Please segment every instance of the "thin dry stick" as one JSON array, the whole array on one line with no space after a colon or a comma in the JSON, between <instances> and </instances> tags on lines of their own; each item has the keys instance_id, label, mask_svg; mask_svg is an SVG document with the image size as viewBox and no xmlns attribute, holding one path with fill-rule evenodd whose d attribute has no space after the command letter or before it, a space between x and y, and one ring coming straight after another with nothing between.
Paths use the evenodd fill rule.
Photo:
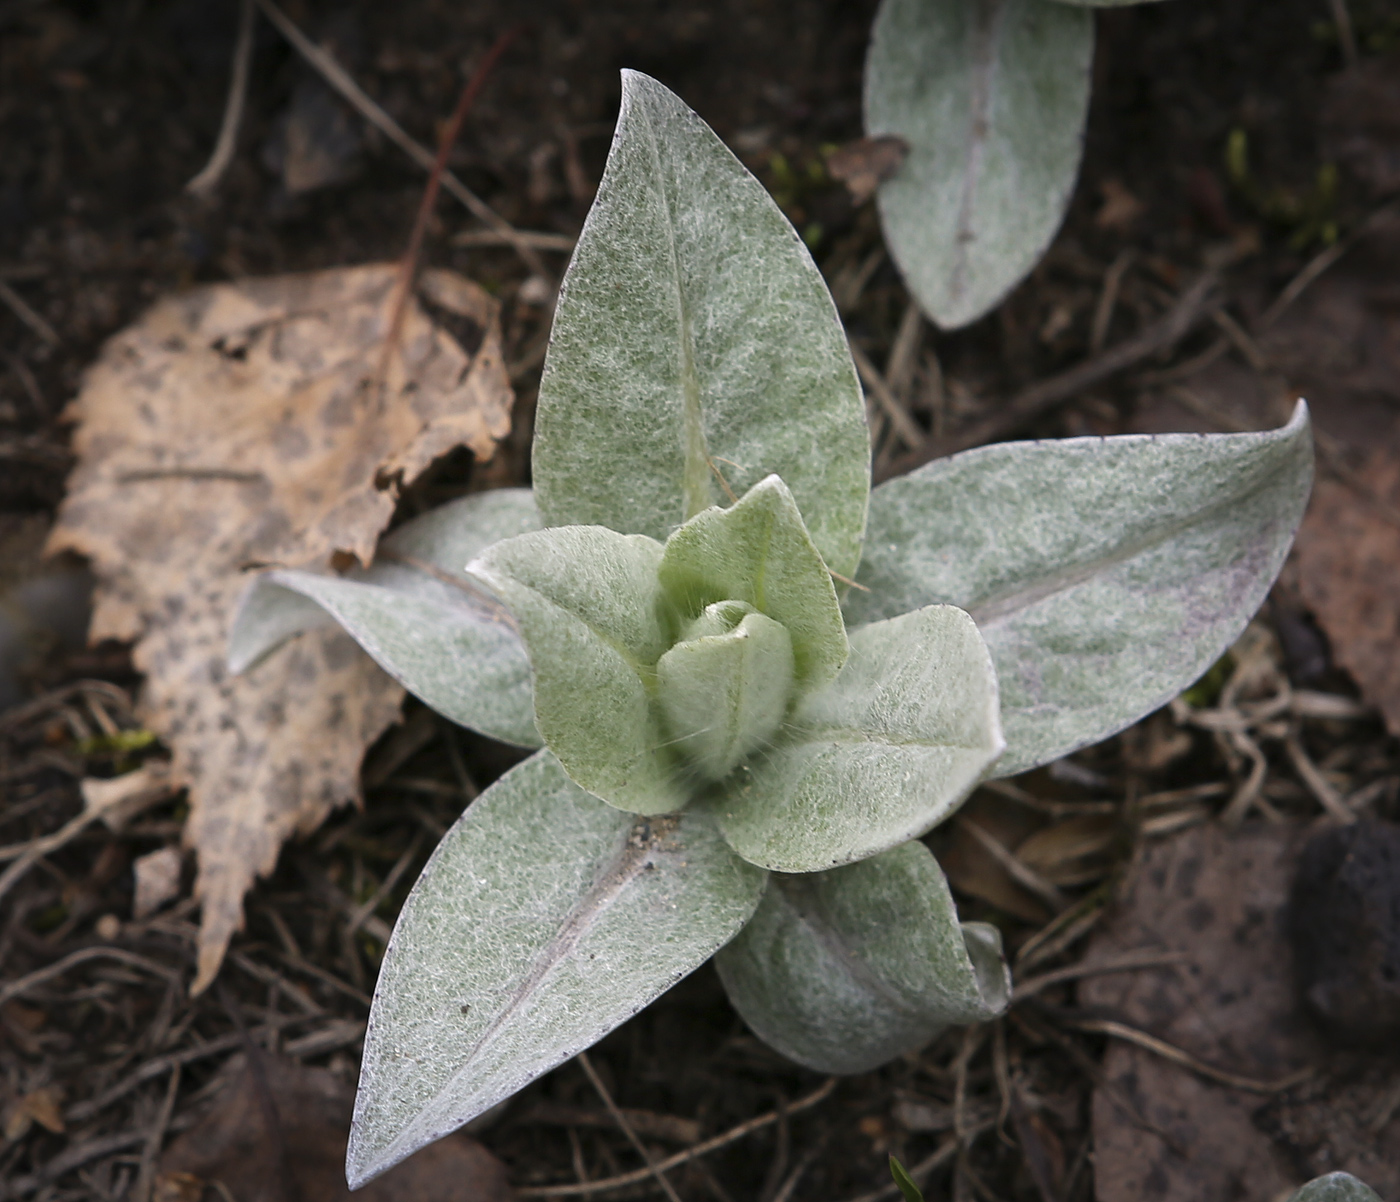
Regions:
<instances>
[{"instance_id":1,"label":"thin dry stick","mask_svg":"<svg viewBox=\"0 0 1400 1202\"><path fill-rule=\"evenodd\" d=\"M253 47L256 10L253 0L241 0L239 23L233 56L227 100L215 146L207 165L185 185L185 190L201 199L208 199L213 193L233 158L245 103Z\"/></svg>"},{"instance_id":2,"label":"thin dry stick","mask_svg":"<svg viewBox=\"0 0 1400 1202\"><path fill-rule=\"evenodd\" d=\"M574 1197L609 1191L640 1183L653 1177L650 1167L611 1177L593 1181L550 1186L524 1187L516 1189L516 1197L523 1198ZM660 1161L656 1167L663 1173L735 1142L779 1121L779 1112L772 1111L740 1124L728 1131ZM835 1089L837 1078L831 1077L816 1091L784 1108L788 1116L810 1109L825 1100Z\"/></svg>"},{"instance_id":3,"label":"thin dry stick","mask_svg":"<svg viewBox=\"0 0 1400 1202\"><path fill-rule=\"evenodd\" d=\"M387 378L388 364L400 338L409 294L411 290L428 224L446 171L447 159L458 138L462 125L486 80L504 53L522 32L522 26L517 26L498 37L463 88L454 111L439 140L439 145L412 229L408 246L402 259L390 308L390 319L376 376L376 382L380 387Z\"/></svg>"},{"instance_id":4,"label":"thin dry stick","mask_svg":"<svg viewBox=\"0 0 1400 1202\"><path fill-rule=\"evenodd\" d=\"M33 988L65 973L79 964L98 959L112 959L143 970L169 981L178 983L182 977L180 973L134 953L115 947L95 946L77 950L62 959L26 975L0 989L0 1006Z\"/></svg>"},{"instance_id":5,"label":"thin dry stick","mask_svg":"<svg viewBox=\"0 0 1400 1202\"><path fill-rule=\"evenodd\" d=\"M28 326L45 341L56 346L61 340L55 328L38 313L4 280L0 278L0 301L4 302L24 324Z\"/></svg>"},{"instance_id":6,"label":"thin dry stick","mask_svg":"<svg viewBox=\"0 0 1400 1202\"><path fill-rule=\"evenodd\" d=\"M628 1140L643 1159L652 1175L671 1202L681 1202L671 1184L614 1100L592 1064L587 1052L580 1052L576 1058L614 1120Z\"/></svg>"},{"instance_id":7,"label":"thin dry stick","mask_svg":"<svg viewBox=\"0 0 1400 1202\"><path fill-rule=\"evenodd\" d=\"M1085 1019L1070 1023L1078 1030L1101 1034L1132 1043L1183 1067L1200 1076L1231 1088L1258 1093L1276 1093L1289 1089L1314 1075L1315 1069L1307 1068L1274 1082L1263 1081L1217 1069L1175 1046L1128 1025L1110 1020Z\"/></svg>"},{"instance_id":8,"label":"thin dry stick","mask_svg":"<svg viewBox=\"0 0 1400 1202\"><path fill-rule=\"evenodd\" d=\"M132 1195L136 1202L149 1202L154 1186L156 1161L172 1116L181 1076L181 1065L177 1061L171 1067L165 1097L158 1115L151 1128L142 1152L135 1186Z\"/></svg>"},{"instance_id":9,"label":"thin dry stick","mask_svg":"<svg viewBox=\"0 0 1400 1202\"><path fill-rule=\"evenodd\" d=\"M495 230L470 230L457 233L450 238L450 244L455 247L464 248L510 246L516 241L540 251L571 254L577 241L573 236L537 231L515 231L514 240Z\"/></svg>"},{"instance_id":10,"label":"thin dry stick","mask_svg":"<svg viewBox=\"0 0 1400 1202\"><path fill-rule=\"evenodd\" d=\"M1094 313L1091 330L1090 351L1096 354L1102 350L1117 304L1123 278L1136 258L1136 251L1130 247L1119 254L1105 272L1102 290Z\"/></svg>"},{"instance_id":11,"label":"thin dry stick","mask_svg":"<svg viewBox=\"0 0 1400 1202\"><path fill-rule=\"evenodd\" d=\"M1256 334L1262 334L1271 328L1288 308L1293 304L1312 283L1339 260L1361 239L1387 218L1400 210L1400 205L1392 201L1376 209L1345 238L1326 248L1309 261L1288 284L1261 317L1254 329Z\"/></svg>"},{"instance_id":12,"label":"thin dry stick","mask_svg":"<svg viewBox=\"0 0 1400 1202\"><path fill-rule=\"evenodd\" d=\"M272 0L256 0L264 15L308 62L355 108L426 171L433 170L435 155L406 133L386 111L364 92L349 74L327 53L309 39ZM536 251L517 237L514 227L477 196L450 171L443 171L442 186L480 220L502 235L533 273L544 275L548 274Z\"/></svg>"},{"instance_id":13,"label":"thin dry stick","mask_svg":"<svg viewBox=\"0 0 1400 1202\"><path fill-rule=\"evenodd\" d=\"M1295 769L1309 790L1332 818L1345 825L1356 822L1355 813L1307 754L1295 732L1285 739L1285 749Z\"/></svg>"},{"instance_id":14,"label":"thin dry stick","mask_svg":"<svg viewBox=\"0 0 1400 1202\"><path fill-rule=\"evenodd\" d=\"M1337 30L1342 57L1345 65L1348 69L1355 67L1359 61L1359 54L1353 25L1348 7L1347 0L1329 0L1329 4Z\"/></svg>"},{"instance_id":15,"label":"thin dry stick","mask_svg":"<svg viewBox=\"0 0 1400 1202\"><path fill-rule=\"evenodd\" d=\"M917 453L925 447L927 438L900 403L883 377L864 353L854 342L850 342L850 352L861 379L891 422L901 439L910 450Z\"/></svg>"},{"instance_id":16,"label":"thin dry stick","mask_svg":"<svg viewBox=\"0 0 1400 1202\"><path fill-rule=\"evenodd\" d=\"M1044 901L1057 913L1065 909L1069 903L1063 892L1024 863L983 827L965 815L961 815L957 820L1007 872L1016 882Z\"/></svg>"},{"instance_id":17,"label":"thin dry stick","mask_svg":"<svg viewBox=\"0 0 1400 1202\"><path fill-rule=\"evenodd\" d=\"M423 839L423 831L416 832L408 847L391 869L374 893L347 920L347 930L352 934L374 913L401 878L420 849Z\"/></svg>"},{"instance_id":18,"label":"thin dry stick","mask_svg":"<svg viewBox=\"0 0 1400 1202\"><path fill-rule=\"evenodd\" d=\"M1205 271L1180 297L1168 311L1137 334L1113 346L1070 369L1029 386L996 408L995 412L936 446L930 445L916 453L912 452L894 463L888 475L904 473L937 457L1006 437L1036 418L1049 412L1099 382L1177 344L1218 306L1218 272Z\"/></svg>"},{"instance_id":19,"label":"thin dry stick","mask_svg":"<svg viewBox=\"0 0 1400 1202\"><path fill-rule=\"evenodd\" d=\"M27 845L5 850L18 852L14 861L0 878L0 899L41 859L70 842L89 826L103 816L104 808L89 808L73 818L56 832L34 840Z\"/></svg>"},{"instance_id":20,"label":"thin dry stick","mask_svg":"<svg viewBox=\"0 0 1400 1202\"><path fill-rule=\"evenodd\" d=\"M1116 959L1095 963L1081 963L1026 979L1016 986L1012 995L1013 1005L1032 997L1053 985L1092 976L1105 975L1180 964L1189 960L1189 956L1181 952L1164 952L1153 950L1129 954Z\"/></svg>"},{"instance_id":21,"label":"thin dry stick","mask_svg":"<svg viewBox=\"0 0 1400 1202\"><path fill-rule=\"evenodd\" d=\"M916 302L910 300L907 304L887 359L884 377L895 397L903 403L907 398L912 385L923 333L923 316Z\"/></svg>"}]
</instances>

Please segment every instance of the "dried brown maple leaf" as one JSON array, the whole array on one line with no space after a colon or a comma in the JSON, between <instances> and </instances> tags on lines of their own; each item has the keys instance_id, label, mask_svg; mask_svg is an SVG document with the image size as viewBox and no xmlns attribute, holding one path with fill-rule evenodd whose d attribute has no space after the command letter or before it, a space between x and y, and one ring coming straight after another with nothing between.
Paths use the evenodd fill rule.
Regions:
<instances>
[{"instance_id":1,"label":"dried brown maple leaf","mask_svg":"<svg viewBox=\"0 0 1400 1202\"><path fill-rule=\"evenodd\" d=\"M400 488L446 451L463 444L484 460L508 431L511 402L495 304L481 288L450 272L425 272L420 291L462 331L466 347L413 302L380 388L375 385L396 266L373 265L199 288L164 300L108 343L71 407L78 460L49 550L72 549L90 558L99 580L89 638L135 640L135 663L146 675L140 715L172 748L174 778L189 787L191 810L184 838L198 853L197 893L202 911L196 993L210 983L242 918L241 900L257 875L269 873L286 838L316 828L332 807L356 798L362 752L398 715L403 691L340 633L319 631L303 637L241 678L230 678L224 660L229 619L251 563L324 567L338 551L368 562Z\"/></svg>"}]
</instances>

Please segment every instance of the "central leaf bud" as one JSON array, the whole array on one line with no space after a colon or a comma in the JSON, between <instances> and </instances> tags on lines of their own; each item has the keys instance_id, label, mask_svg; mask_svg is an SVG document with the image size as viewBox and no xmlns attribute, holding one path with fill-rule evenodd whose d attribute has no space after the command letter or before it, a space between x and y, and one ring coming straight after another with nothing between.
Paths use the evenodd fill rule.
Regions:
<instances>
[{"instance_id":1,"label":"central leaf bud","mask_svg":"<svg viewBox=\"0 0 1400 1202\"><path fill-rule=\"evenodd\" d=\"M792 692L794 676L793 644L785 627L741 600L724 600L709 605L683 630L681 639L657 663L658 698L673 737L697 770L708 779L720 780L753 751L771 739L783 721Z\"/></svg>"}]
</instances>

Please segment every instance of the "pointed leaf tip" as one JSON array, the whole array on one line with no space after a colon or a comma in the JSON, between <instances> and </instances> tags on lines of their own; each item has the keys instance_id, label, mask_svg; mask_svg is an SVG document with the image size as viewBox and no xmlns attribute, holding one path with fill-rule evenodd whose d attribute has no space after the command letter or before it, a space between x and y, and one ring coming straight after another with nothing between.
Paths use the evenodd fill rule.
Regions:
<instances>
[{"instance_id":1,"label":"pointed leaf tip","mask_svg":"<svg viewBox=\"0 0 1400 1202\"><path fill-rule=\"evenodd\" d=\"M996 769L998 776L1022 772L1107 737L1161 706L1200 676L1233 642L1262 603L1287 554L1311 491L1313 457L1308 408L1300 401L1284 428L1249 434L1128 436L998 444L940 460L874 490L866 555L857 578L868 591L851 591L845 602L852 626L942 601L971 611L996 663L1008 748Z\"/></svg>"},{"instance_id":2,"label":"pointed leaf tip","mask_svg":"<svg viewBox=\"0 0 1400 1202\"><path fill-rule=\"evenodd\" d=\"M644 821L608 806L573 783L550 753L542 751L512 770L478 798L443 839L409 896L387 947L371 1011L347 1156L347 1178L354 1189L482 1112L604 1036L704 962L748 921L762 893L766 874L735 857L702 813Z\"/></svg>"},{"instance_id":3,"label":"pointed leaf tip","mask_svg":"<svg viewBox=\"0 0 1400 1202\"><path fill-rule=\"evenodd\" d=\"M823 557L837 572L851 576L859 558L869 487L869 441L861 392L836 309L807 248L767 192L695 113L660 83L640 73L626 70L618 125L602 181L562 285L540 388L533 456L534 481L542 512L550 525L595 524L664 541L685 520L777 472L791 488Z\"/></svg>"}]
</instances>

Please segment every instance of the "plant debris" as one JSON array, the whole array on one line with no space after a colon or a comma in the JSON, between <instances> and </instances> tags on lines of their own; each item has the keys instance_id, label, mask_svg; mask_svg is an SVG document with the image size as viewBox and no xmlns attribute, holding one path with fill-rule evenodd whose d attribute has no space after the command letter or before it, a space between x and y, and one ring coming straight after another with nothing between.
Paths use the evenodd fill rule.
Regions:
<instances>
[{"instance_id":1,"label":"plant debris","mask_svg":"<svg viewBox=\"0 0 1400 1202\"><path fill-rule=\"evenodd\" d=\"M507 432L512 395L505 374L495 306L477 286L446 272L428 274L424 290L468 329L474 346L464 347L417 304L410 307L381 392L375 374L396 268L372 266L203 288L163 302L109 343L70 410L79 460L49 546L87 555L99 580L89 638L137 640L133 661L147 676L140 703L141 719L172 747L174 780L190 788L191 814L185 837L199 857L196 893L202 904L199 991L212 982L254 877L271 871L281 844L295 831L313 831L333 806L358 798L357 766L365 748L396 719L403 691L338 633L314 632L244 677L231 680L224 664L228 623L249 564L272 563L327 569L340 553L368 563L400 489L445 452L463 444L484 460Z\"/></svg>"}]
</instances>

